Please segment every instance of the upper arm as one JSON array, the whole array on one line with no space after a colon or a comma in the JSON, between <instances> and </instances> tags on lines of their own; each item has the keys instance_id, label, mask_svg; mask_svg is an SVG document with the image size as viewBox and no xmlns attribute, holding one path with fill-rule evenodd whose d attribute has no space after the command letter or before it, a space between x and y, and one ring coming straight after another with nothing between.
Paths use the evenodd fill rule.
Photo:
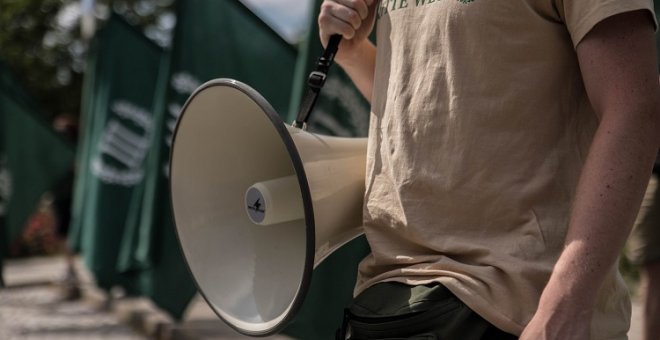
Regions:
<instances>
[{"instance_id":1,"label":"upper arm","mask_svg":"<svg viewBox=\"0 0 660 340\"><path fill-rule=\"evenodd\" d=\"M593 27L578 44L576 49L586 90L594 110L601 119L618 119L627 120L635 118L645 120L650 124L654 124L656 128L660 127L660 110L658 106L660 97L654 35L654 23L647 10L639 10L615 15L604 20Z\"/></svg>"}]
</instances>

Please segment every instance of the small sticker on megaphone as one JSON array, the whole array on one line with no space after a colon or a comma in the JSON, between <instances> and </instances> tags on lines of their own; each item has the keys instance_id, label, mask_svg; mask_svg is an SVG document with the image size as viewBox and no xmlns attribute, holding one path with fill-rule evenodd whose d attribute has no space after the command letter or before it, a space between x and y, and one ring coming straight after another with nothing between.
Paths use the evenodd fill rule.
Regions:
<instances>
[{"instance_id":1,"label":"small sticker on megaphone","mask_svg":"<svg viewBox=\"0 0 660 340\"><path fill-rule=\"evenodd\" d=\"M262 194L258 189L254 187L250 187L247 192L246 197L247 210L249 218L256 224L262 223L265 217L266 202Z\"/></svg>"}]
</instances>

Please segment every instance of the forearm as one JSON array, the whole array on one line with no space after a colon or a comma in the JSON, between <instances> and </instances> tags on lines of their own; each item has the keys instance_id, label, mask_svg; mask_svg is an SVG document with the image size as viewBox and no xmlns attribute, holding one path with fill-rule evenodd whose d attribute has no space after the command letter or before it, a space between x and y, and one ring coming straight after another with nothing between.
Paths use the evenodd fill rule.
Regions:
<instances>
[{"instance_id":1,"label":"forearm","mask_svg":"<svg viewBox=\"0 0 660 340\"><path fill-rule=\"evenodd\" d=\"M367 40L358 46L358 51L354 56L344 59L337 59L337 63L345 70L364 97L371 103L371 101L373 90L376 56L376 47L369 41Z\"/></svg>"},{"instance_id":2,"label":"forearm","mask_svg":"<svg viewBox=\"0 0 660 340\"><path fill-rule=\"evenodd\" d=\"M597 297L604 280L613 267L631 228L642 198L660 142L660 89L657 75L654 40L654 22L645 9L615 15L600 22L577 45L576 50L585 88L592 106L600 121L577 185L564 246L547 284L541 295L538 309L521 335L520 340L557 339L590 339L590 328Z\"/></svg>"},{"instance_id":3,"label":"forearm","mask_svg":"<svg viewBox=\"0 0 660 340\"><path fill-rule=\"evenodd\" d=\"M621 249L630 231L643 196L658 147L658 133L657 104L653 101L638 110L646 110L623 115L615 115L605 114L599 126L580 177L565 243L565 247L557 262L548 284L541 297L540 308L558 309L562 303L568 303L587 311L591 310L602 282L615 263ZM631 115L637 119L630 119Z\"/></svg>"}]
</instances>

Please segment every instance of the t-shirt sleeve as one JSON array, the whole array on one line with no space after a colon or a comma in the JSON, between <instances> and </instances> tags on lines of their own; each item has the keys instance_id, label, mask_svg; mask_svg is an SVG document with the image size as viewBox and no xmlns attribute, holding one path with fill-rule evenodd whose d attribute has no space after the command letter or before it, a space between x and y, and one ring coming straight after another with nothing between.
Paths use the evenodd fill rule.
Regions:
<instances>
[{"instance_id":1,"label":"t-shirt sleeve","mask_svg":"<svg viewBox=\"0 0 660 340\"><path fill-rule=\"evenodd\" d=\"M566 25L571 37L574 48L594 26L603 20L614 15L637 10L647 10L652 18L656 29L658 26L656 17L653 10L653 0L556 0L555 3L560 16Z\"/></svg>"}]
</instances>

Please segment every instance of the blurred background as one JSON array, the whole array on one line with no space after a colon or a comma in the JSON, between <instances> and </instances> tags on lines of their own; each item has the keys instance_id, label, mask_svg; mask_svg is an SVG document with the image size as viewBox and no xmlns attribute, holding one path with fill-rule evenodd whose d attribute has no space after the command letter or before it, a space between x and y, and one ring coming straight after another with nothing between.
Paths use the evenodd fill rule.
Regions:
<instances>
[{"instance_id":1,"label":"blurred background","mask_svg":"<svg viewBox=\"0 0 660 340\"><path fill-rule=\"evenodd\" d=\"M233 78L252 86L269 101L284 121L291 122L298 111L308 76L321 52L315 20L322 0L0 0L0 262L5 264L0 297L0 329L16 328L16 333L0 333L0 338L105 338L96 333L84 333L60 319L35 333L14 318L36 296L46 299L46 314L65 314L80 319L81 311L61 313L52 305L84 299L84 286L90 284L108 297L137 297L147 300L172 323L185 323L198 293L181 254L171 216L168 183L169 152L173 130L180 111L187 98L201 84L215 78ZM369 250L362 239L332 256L315 271L313 284L299 317L284 333L296 338L331 339L350 296L333 296L323 287L341 284L352 285L353 275L341 270L345 261L356 261ZM310 121L310 131L337 136L366 136L369 106L339 68L333 68ZM637 283L636 269L623 257L622 268L633 292ZM89 330L107 326L107 322L94 319L84 326ZM201 338L229 338L218 331L207 331ZM52 294L23 289L46 286ZM115 334L109 338L133 339L135 335ZM74 336L59 329L56 323L65 324ZM152 330L148 337L156 337L157 331Z\"/></svg>"},{"instance_id":2,"label":"blurred background","mask_svg":"<svg viewBox=\"0 0 660 340\"><path fill-rule=\"evenodd\" d=\"M21 304L13 297L21 288L45 285L55 289L54 302L83 300L88 282L108 296L145 298L174 322L182 321L197 292L181 254L171 216L168 183L169 150L174 127L181 108L191 93L201 84L215 78L234 78L251 86L263 95L285 121L293 121L305 90L307 77L321 52L315 20L321 0L0 0L0 253L5 267L0 294L0 328L11 327ZM368 105L340 69L334 68L310 121L310 131L340 136L366 136L368 121ZM326 327L315 325L315 330L292 327L297 337L323 338L315 332L333 333L345 301L313 288L309 295L325 312L335 315ZM336 275L332 258L314 279L322 282ZM313 307L305 308L304 317L319 318ZM362 244L354 250L360 257L367 249ZM21 335L0 334L3 339ZM17 276L40 279L16 280ZM42 336L55 332L41 329Z\"/></svg>"}]
</instances>

